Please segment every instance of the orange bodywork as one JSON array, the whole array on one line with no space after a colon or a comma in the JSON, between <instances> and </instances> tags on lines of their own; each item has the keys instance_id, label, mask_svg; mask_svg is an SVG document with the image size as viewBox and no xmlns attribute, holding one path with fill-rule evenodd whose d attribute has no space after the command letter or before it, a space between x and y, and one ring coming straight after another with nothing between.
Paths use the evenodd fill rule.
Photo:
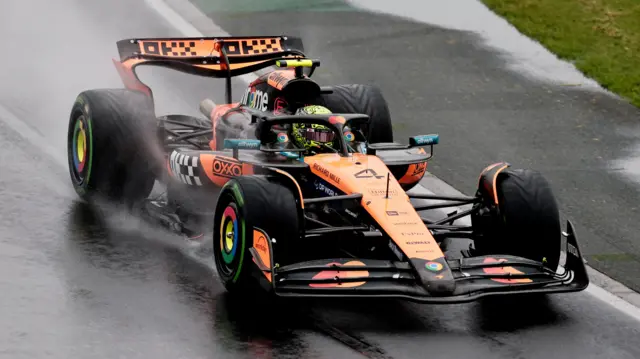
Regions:
<instances>
[{"instance_id":1,"label":"orange bodywork","mask_svg":"<svg viewBox=\"0 0 640 359\"><path fill-rule=\"evenodd\" d=\"M319 279L340 278L342 279L349 278L368 277L370 272L364 270L362 271L341 271L337 269L322 271L314 276L313 279ZM359 282L348 282L326 283L314 283L310 284L311 287L322 288L334 288L339 287L348 288L361 286L367 283L364 281ZM356 261L350 261L344 264L332 263L327 264L327 267L354 266L365 266L364 262Z\"/></svg>"},{"instance_id":2,"label":"orange bodywork","mask_svg":"<svg viewBox=\"0 0 640 359\"><path fill-rule=\"evenodd\" d=\"M399 179L399 184L413 184L419 182L424 176L426 172L427 166L427 161L415 164L409 165L407 170L405 174Z\"/></svg>"},{"instance_id":3,"label":"orange bodywork","mask_svg":"<svg viewBox=\"0 0 640 359\"><path fill-rule=\"evenodd\" d=\"M254 174L254 168L252 164L243 163L232 157L204 153L200 155L200 159L204 172L211 181L213 183L219 186L223 186L232 178L237 176Z\"/></svg>"},{"instance_id":4,"label":"orange bodywork","mask_svg":"<svg viewBox=\"0 0 640 359\"><path fill-rule=\"evenodd\" d=\"M295 78L295 73L291 70L278 70L270 73L267 80L268 84L276 89L280 90L291 80Z\"/></svg>"},{"instance_id":5,"label":"orange bodywork","mask_svg":"<svg viewBox=\"0 0 640 359\"><path fill-rule=\"evenodd\" d=\"M150 88L140 81L134 71L134 67L139 64L145 62L145 60L132 59L125 62L121 62L116 60L112 60L126 88L132 90L139 91L144 93L150 97L152 97L152 92Z\"/></svg>"},{"instance_id":6,"label":"orange bodywork","mask_svg":"<svg viewBox=\"0 0 640 359\"><path fill-rule=\"evenodd\" d=\"M524 273L514 268L509 266L503 267L497 267L483 268L483 271L488 274L524 274ZM505 279L493 278L492 280L497 282L506 284L521 283L530 283L533 281L527 278ZM493 258L487 258L482 262L487 263L494 263L505 262L508 260L504 259L497 260Z\"/></svg>"},{"instance_id":7,"label":"orange bodywork","mask_svg":"<svg viewBox=\"0 0 640 359\"><path fill-rule=\"evenodd\" d=\"M232 104L226 104L218 105L214 108L209 116L212 121L213 127L213 134L212 139L209 143L210 148L213 150L217 150L217 141L216 137L217 120L231 109L238 106L240 103L234 103Z\"/></svg>"},{"instance_id":8,"label":"orange bodywork","mask_svg":"<svg viewBox=\"0 0 640 359\"><path fill-rule=\"evenodd\" d=\"M268 242L267 244L267 236L263 232L254 229L253 234L253 248L255 249L262 264L269 269L271 269L271 255ZM272 278L271 273L262 271L267 279L271 282ZM254 257L254 263L256 261Z\"/></svg>"},{"instance_id":9,"label":"orange bodywork","mask_svg":"<svg viewBox=\"0 0 640 359\"><path fill-rule=\"evenodd\" d=\"M314 174L328 182L347 194L362 193L362 206L376 221L383 230L392 237L394 241L409 258L417 258L429 261L437 259L444 256L439 246L409 200L408 196L383 162L375 156L360 154L354 154L350 157L342 157L336 154L321 154L304 159ZM387 178L388 180L388 198L385 197L387 193Z\"/></svg>"}]
</instances>

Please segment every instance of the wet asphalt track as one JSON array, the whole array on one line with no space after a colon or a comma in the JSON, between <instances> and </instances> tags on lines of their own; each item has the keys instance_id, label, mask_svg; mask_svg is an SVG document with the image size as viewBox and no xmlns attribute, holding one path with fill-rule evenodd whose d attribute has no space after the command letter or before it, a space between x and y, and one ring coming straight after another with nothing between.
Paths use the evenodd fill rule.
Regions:
<instances>
[{"instance_id":1,"label":"wet asphalt track","mask_svg":"<svg viewBox=\"0 0 640 359\"><path fill-rule=\"evenodd\" d=\"M148 228L131 218L120 216L106 220L95 217L72 195L64 162L67 115L75 94L86 88L121 86L109 59L116 55L115 41L125 37L177 35L175 31L139 0L82 1L10 0L0 6L0 36L6 55L0 73L0 293L0 356L10 358L356 358L365 356L376 358L639 358L640 324L585 293L555 296L537 301L489 301L457 306L423 306L396 301L354 302L230 303L220 285L211 279L211 271L172 243L173 237ZM505 123L504 114L512 114L515 121L547 107L539 121L557 111L599 112L598 105L580 110L581 93L556 94L572 105L549 107L545 90L500 71L500 61L475 46L471 36L377 16L312 15L285 26L278 16L238 16L235 23L214 19L230 33L261 33L273 25L276 32L299 32L306 37L311 54L326 60L317 77L326 83L339 81L379 82L391 86L385 92L397 117L399 136L426 130L420 124L429 119L430 131L443 133L443 144L431 169L467 191L477 170L500 153L520 160L530 158L532 142L521 140L516 149L506 130L497 131L495 126ZM190 78L181 81L163 71L154 71L157 77L153 84L164 111L195 111L199 98L208 95L221 99L220 84ZM377 33L382 40L409 46L417 53L402 65L395 64L397 49L378 46L376 52L363 49ZM561 164L545 170L556 174L577 171L576 167ZM440 72L420 69L420 56L427 56ZM465 148L477 154L464 159L454 158L455 149ZM496 144L479 142L490 138L512 144L498 153ZM378 57L364 64L355 62L365 54ZM572 156L594 157L576 149ZM470 127L469 133L459 133L454 127ZM612 102L608 113L622 113ZM429 115L420 111L425 106L434 110ZM384 71L380 77L372 76L372 70ZM484 91L465 92L476 85ZM436 121L446 115L449 125ZM455 160L456 168L442 166ZM184 89L185 99L174 86ZM402 66L411 73L396 71ZM493 126L488 119L499 118ZM475 142L459 142L476 137Z\"/></svg>"}]
</instances>

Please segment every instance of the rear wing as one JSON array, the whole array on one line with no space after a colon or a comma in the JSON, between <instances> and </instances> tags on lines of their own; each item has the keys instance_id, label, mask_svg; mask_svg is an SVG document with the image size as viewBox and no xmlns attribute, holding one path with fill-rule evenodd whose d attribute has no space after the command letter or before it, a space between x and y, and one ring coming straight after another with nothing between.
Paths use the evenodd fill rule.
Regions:
<instances>
[{"instance_id":1,"label":"rear wing","mask_svg":"<svg viewBox=\"0 0 640 359\"><path fill-rule=\"evenodd\" d=\"M305 58L303 43L300 38L288 36L261 36L235 37L174 38L151 38L125 39L117 42L120 61L113 60L126 87L144 91L151 95L150 89L137 78L134 68L140 64L168 67L183 72L201 76L227 79L227 97L230 104L230 78L253 72L276 64L278 60L285 58Z\"/></svg>"}]
</instances>

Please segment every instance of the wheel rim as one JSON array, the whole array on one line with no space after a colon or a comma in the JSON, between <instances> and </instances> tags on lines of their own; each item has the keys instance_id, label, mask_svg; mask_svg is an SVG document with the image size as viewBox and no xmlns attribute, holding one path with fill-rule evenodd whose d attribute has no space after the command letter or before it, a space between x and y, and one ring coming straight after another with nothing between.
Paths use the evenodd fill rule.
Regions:
<instances>
[{"instance_id":1,"label":"wheel rim","mask_svg":"<svg viewBox=\"0 0 640 359\"><path fill-rule=\"evenodd\" d=\"M82 185L89 180L91 168L91 129L85 116L86 115L81 115L76 119L70 145L70 149L72 157L71 170L74 182L78 185Z\"/></svg>"},{"instance_id":2,"label":"wheel rim","mask_svg":"<svg viewBox=\"0 0 640 359\"><path fill-rule=\"evenodd\" d=\"M220 222L220 249L219 249L222 260L220 263L220 268L225 276L231 276L237 268L237 258L239 243L239 217L237 207L235 203L231 202L227 206L223 212Z\"/></svg>"}]
</instances>

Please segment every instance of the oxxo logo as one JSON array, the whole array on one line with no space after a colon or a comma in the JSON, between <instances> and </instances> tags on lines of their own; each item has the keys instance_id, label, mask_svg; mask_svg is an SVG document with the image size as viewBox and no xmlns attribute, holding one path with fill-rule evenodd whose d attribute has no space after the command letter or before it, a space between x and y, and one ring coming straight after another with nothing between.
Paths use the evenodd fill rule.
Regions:
<instances>
[{"instance_id":1,"label":"oxxo logo","mask_svg":"<svg viewBox=\"0 0 640 359\"><path fill-rule=\"evenodd\" d=\"M265 91L257 90L254 88L248 88L245 93L241 101L244 104L248 106L262 111L266 111L268 106L268 95Z\"/></svg>"},{"instance_id":2,"label":"oxxo logo","mask_svg":"<svg viewBox=\"0 0 640 359\"><path fill-rule=\"evenodd\" d=\"M221 159L215 159L213 162L213 173L218 176L229 177L242 176L242 170L241 166L237 163Z\"/></svg>"}]
</instances>

